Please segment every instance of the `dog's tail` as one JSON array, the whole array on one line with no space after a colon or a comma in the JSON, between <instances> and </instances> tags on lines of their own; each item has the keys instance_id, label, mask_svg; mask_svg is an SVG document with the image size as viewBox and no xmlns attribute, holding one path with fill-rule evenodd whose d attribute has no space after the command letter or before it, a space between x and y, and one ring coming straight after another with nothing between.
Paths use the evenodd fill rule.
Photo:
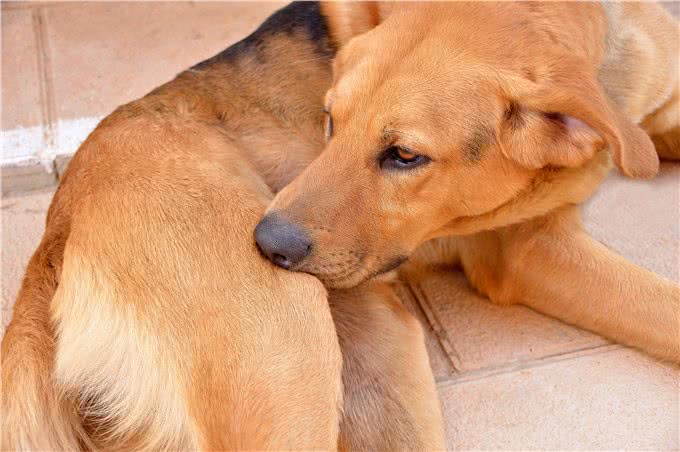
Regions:
<instances>
[{"instance_id":1,"label":"dog's tail","mask_svg":"<svg viewBox=\"0 0 680 452\"><path fill-rule=\"evenodd\" d=\"M14 308L14 316L2 342L1 420L0 450L75 450L88 449L90 445L74 403L61 397L52 377L55 354L55 341L49 315L49 306L57 286L57 272L50 260L45 239L29 263L24 281Z\"/></svg>"}]
</instances>

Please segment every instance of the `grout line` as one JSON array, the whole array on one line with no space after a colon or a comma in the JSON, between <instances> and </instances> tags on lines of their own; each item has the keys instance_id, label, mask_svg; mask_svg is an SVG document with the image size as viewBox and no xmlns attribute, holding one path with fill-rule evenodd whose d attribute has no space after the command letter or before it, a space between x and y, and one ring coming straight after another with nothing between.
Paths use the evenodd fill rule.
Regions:
<instances>
[{"instance_id":1,"label":"grout line","mask_svg":"<svg viewBox=\"0 0 680 452\"><path fill-rule=\"evenodd\" d=\"M49 127L49 118L47 94L47 87L44 79L45 75L43 43L43 36L42 25L43 23L40 12L40 8L36 8L32 10L32 22L34 34L34 38L37 50L36 54L37 60L38 83L40 102L40 113L43 129ZM47 133L43 132L46 138Z\"/></svg>"},{"instance_id":2,"label":"grout line","mask_svg":"<svg viewBox=\"0 0 680 452\"><path fill-rule=\"evenodd\" d=\"M46 130L45 136L48 147L56 147L56 102L54 96L51 59L49 53L49 47L45 22L45 15L44 8L41 7L33 10L34 29L37 47L39 77L40 81L41 109Z\"/></svg>"},{"instance_id":3,"label":"grout line","mask_svg":"<svg viewBox=\"0 0 680 452\"><path fill-rule=\"evenodd\" d=\"M444 388L457 385L481 380L500 375L515 373L523 370L547 366L555 363L579 359L584 356L589 356L607 353L627 348L618 344L607 343L568 351L545 356L537 359L522 361L516 361L497 367L491 367L473 370L461 373L452 377L440 379L436 380L437 388Z\"/></svg>"},{"instance_id":4,"label":"grout line","mask_svg":"<svg viewBox=\"0 0 680 452\"><path fill-rule=\"evenodd\" d=\"M403 294L410 299L414 310L418 310L412 314L416 315L419 319L419 323L421 323L425 334L428 335L432 334L436 342L436 345L444 356L448 365L447 372L448 376L458 372L453 361L444 347L440 338L437 334L421 303L418 299L412 288L408 282L399 280L399 284L403 291L407 293Z\"/></svg>"},{"instance_id":5,"label":"grout line","mask_svg":"<svg viewBox=\"0 0 680 452\"><path fill-rule=\"evenodd\" d=\"M47 7L50 8L57 7L69 4L71 2L65 1L49 1L45 2L35 1L14 0L7 2L3 1L1 5L1 10L5 11L28 10Z\"/></svg>"},{"instance_id":6,"label":"grout line","mask_svg":"<svg viewBox=\"0 0 680 452\"><path fill-rule=\"evenodd\" d=\"M413 284L407 283L405 285L418 306L424 314L429 324L446 356L449 363L455 373L459 373L462 366L462 361L459 355L448 338L446 331L441 324L428 303L426 297L421 291L416 289Z\"/></svg>"}]
</instances>

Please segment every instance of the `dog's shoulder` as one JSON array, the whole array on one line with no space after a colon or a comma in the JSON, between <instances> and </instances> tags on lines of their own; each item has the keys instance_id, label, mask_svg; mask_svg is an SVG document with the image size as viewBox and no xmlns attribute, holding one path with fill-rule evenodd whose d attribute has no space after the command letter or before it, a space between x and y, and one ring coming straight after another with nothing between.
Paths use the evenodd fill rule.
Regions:
<instances>
[{"instance_id":1,"label":"dog's shoulder","mask_svg":"<svg viewBox=\"0 0 680 452\"><path fill-rule=\"evenodd\" d=\"M625 111L636 122L659 107L670 95L678 80L678 59L680 51L678 44L678 23L660 4L649 2L601 2L607 23L607 32L599 78L607 93L617 106Z\"/></svg>"}]
</instances>

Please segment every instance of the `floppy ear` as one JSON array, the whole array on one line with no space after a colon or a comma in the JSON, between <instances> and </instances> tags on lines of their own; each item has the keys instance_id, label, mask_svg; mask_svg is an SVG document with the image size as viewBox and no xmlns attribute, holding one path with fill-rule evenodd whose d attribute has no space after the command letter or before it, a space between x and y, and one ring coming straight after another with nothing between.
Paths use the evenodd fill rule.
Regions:
<instances>
[{"instance_id":1,"label":"floppy ear","mask_svg":"<svg viewBox=\"0 0 680 452\"><path fill-rule=\"evenodd\" d=\"M594 156L597 151L608 147L614 162L626 176L638 178L650 178L658 172L659 160L653 144L645 132L612 106L598 84L595 77L586 71L573 69L559 74L552 73L537 82L525 80L509 84L510 106L506 112L501 128L500 141L505 155L530 168L541 168L547 166L561 166L572 167L579 166Z\"/></svg>"},{"instance_id":2,"label":"floppy ear","mask_svg":"<svg viewBox=\"0 0 680 452\"><path fill-rule=\"evenodd\" d=\"M354 37L370 30L382 22L385 18L391 5L385 2L347 1L327 1L321 3L321 12L326 18L332 40L341 48Z\"/></svg>"}]
</instances>

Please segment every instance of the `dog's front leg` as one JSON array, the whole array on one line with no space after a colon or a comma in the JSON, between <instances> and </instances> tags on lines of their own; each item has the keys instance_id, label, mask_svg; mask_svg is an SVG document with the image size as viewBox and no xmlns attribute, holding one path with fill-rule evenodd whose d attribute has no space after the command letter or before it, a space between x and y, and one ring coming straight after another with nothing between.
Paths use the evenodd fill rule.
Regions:
<instances>
[{"instance_id":1,"label":"dog's front leg","mask_svg":"<svg viewBox=\"0 0 680 452\"><path fill-rule=\"evenodd\" d=\"M404 450L441 450L445 448L441 413L434 380L425 346L424 335L419 321L407 311L389 285L382 282L370 281L352 289L330 291L329 300L343 357L344 411L340 425L339 450L362 450L381 451Z\"/></svg>"},{"instance_id":2,"label":"dog's front leg","mask_svg":"<svg viewBox=\"0 0 680 452\"><path fill-rule=\"evenodd\" d=\"M534 309L580 327L591 330L621 343L637 347L664 359L680 362L680 287L670 281L629 262L592 238L583 230L578 210L572 206L545 217L496 231L477 234L461 241L461 259L466 273L472 284L499 304L522 303Z\"/></svg>"}]
</instances>

